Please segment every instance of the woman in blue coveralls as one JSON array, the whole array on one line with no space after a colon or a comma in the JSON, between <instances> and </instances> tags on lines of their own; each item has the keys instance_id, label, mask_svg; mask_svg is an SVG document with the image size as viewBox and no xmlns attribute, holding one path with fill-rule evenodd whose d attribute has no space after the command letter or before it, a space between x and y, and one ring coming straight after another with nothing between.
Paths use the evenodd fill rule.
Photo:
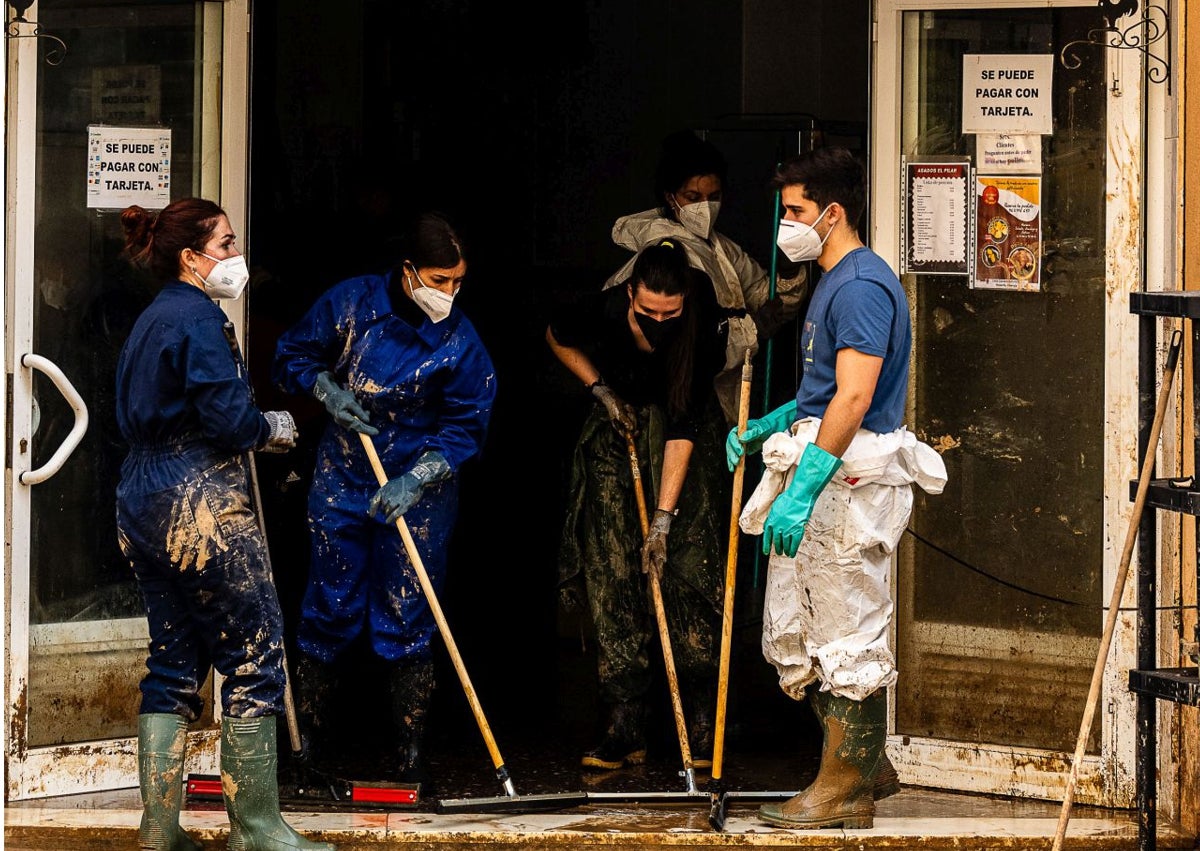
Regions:
<instances>
[{"instance_id":1,"label":"woman in blue coveralls","mask_svg":"<svg viewBox=\"0 0 1200 851\"><path fill-rule=\"evenodd\" d=\"M134 205L121 213L128 257L166 283L136 322L120 354L117 370L116 413L120 430L129 447L117 492L118 542L136 577L146 607L150 639L139 718L138 759L143 812L139 833L139 848L190 851L201 848L179 826L187 722L198 719L203 702L199 692L211 666L223 675L220 760L225 802L231 824L229 848L333 850L333 845L306 841L280 818L276 773L276 716L282 711L285 682L282 618L251 493L248 451L286 451L296 444L294 421L287 411L261 412L255 405L230 321L213 300L238 298L250 276L227 216L217 204L197 197L175 201L156 215Z\"/></svg>"},{"instance_id":2,"label":"woman in blue coveralls","mask_svg":"<svg viewBox=\"0 0 1200 851\"><path fill-rule=\"evenodd\" d=\"M403 514L435 592L443 588L448 541L458 512L458 469L482 449L496 393L494 365L473 325L453 302L468 269L461 241L449 223L439 214L420 215L397 263L388 273L347 279L328 290L278 342L273 377L284 392L312 394L324 404L332 419L321 440L308 505L312 561L297 634L297 709L315 761L327 732L322 714L334 686L334 662L363 633L375 654L387 664L392 716L399 731L397 780L429 784L423 746L427 712L434 685L431 641L437 626L394 523ZM379 488L357 432L372 435L384 468L396 477Z\"/></svg>"}]
</instances>

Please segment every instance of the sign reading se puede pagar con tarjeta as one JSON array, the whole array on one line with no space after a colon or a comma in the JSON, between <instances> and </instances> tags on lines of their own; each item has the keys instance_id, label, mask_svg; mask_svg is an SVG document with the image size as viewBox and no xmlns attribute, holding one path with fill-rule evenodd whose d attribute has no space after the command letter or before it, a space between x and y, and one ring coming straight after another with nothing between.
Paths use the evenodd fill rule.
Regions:
<instances>
[{"instance_id":1,"label":"sign reading se puede pagar con tarjeta","mask_svg":"<svg viewBox=\"0 0 1200 851\"><path fill-rule=\"evenodd\" d=\"M87 208L120 209L136 204L149 209L161 209L170 202L171 153L171 132L169 128L118 127L103 125L89 125L87 176Z\"/></svg>"},{"instance_id":2,"label":"sign reading se puede pagar con tarjeta","mask_svg":"<svg viewBox=\"0 0 1200 851\"><path fill-rule=\"evenodd\" d=\"M968 54L963 56L962 110L964 134L1000 133L1009 134L1052 134L1052 99L1053 54Z\"/></svg>"}]
</instances>

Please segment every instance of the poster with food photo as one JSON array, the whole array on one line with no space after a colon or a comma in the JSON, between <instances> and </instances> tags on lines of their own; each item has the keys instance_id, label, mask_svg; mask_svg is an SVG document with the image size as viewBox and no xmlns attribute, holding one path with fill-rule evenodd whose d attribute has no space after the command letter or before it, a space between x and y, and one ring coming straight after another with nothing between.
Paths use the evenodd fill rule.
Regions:
<instances>
[{"instance_id":1,"label":"poster with food photo","mask_svg":"<svg viewBox=\"0 0 1200 851\"><path fill-rule=\"evenodd\" d=\"M1040 176L981 176L976 177L977 213L976 253L972 288L1036 292L1040 290L1041 257Z\"/></svg>"}]
</instances>

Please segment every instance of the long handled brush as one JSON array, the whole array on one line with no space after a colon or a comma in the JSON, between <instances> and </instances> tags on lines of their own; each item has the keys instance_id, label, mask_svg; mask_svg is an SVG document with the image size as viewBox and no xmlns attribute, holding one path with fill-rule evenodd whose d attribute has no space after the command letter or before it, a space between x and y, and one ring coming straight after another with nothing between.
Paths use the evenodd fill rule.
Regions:
<instances>
[{"instance_id":1,"label":"long handled brush","mask_svg":"<svg viewBox=\"0 0 1200 851\"><path fill-rule=\"evenodd\" d=\"M517 795L507 768L496 743L432 585L403 516L400 516L395 523L433 615L493 762L497 776L505 795L491 798L441 799L437 806L438 812L488 812L500 810L515 812L532 812L570 808L583 805L588 801L585 792L535 795ZM379 485L383 486L389 480L369 435L358 433Z\"/></svg>"},{"instance_id":2,"label":"long handled brush","mask_svg":"<svg viewBox=\"0 0 1200 851\"><path fill-rule=\"evenodd\" d=\"M695 774L673 655L659 580L656 575L650 574L649 581L664 660L664 664L669 686L679 743L683 761L683 773L687 794L699 794L695 779ZM627 434L626 437L640 521L644 540L649 532L648 514L635 441L632 435Z\"/></svg>"},{"instance_id":3,"label":"long handled brush","mask_svg":"<svg viewBox=\"0 0 1200 851\"><path fill-rule=\"evenodd\" d=\"M734 474L728 542L724 600L722 619L722 640L719 660L718 683L711 776L711 800L709 818L710 825L716 830L723 831L726 820L728 797L721 785L730 657L731 653L733 613L735 596L739 532L739 520L746 462L744 453L739 459ZM739 436L746 431L749 415L750 394L753 372L750 353L747 350L742 370L737 431Z\"/></svg>"}]
</instances>

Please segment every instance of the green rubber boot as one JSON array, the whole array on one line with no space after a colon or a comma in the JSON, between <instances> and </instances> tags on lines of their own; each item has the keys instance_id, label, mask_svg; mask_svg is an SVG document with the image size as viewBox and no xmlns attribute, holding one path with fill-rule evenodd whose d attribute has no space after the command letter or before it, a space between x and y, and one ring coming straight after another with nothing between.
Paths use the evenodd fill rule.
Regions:
<instances>
[{"instance_id":1,"label":"green rubber boot","mask_svg":"<svg viewBox=\"0 0 1200 851\"><path fill-rule=\"evenodd\" d=\"M875 810L873 793L874 781L886 740L886 699L884 690L878 690L860 702L823 692L814 693L814 709L819 705L825 732L820 768L813 783L794 797L780 804L764 804L758 812L762 820L777 826L798 829L840 826L845 829L872 829Z\"/></svg>"},{"instance_id":2,"label":"green rubber boot","mask_svg":"<svg viewBox=\"0 0 1200 851\"><path fill-rule=\"evenodd\" d=\"M885 749L881 754L880 760L872 782L872 790L873 800L878 801L897 794L902 790L897 770L889 758ZM819 689L819 682L808 688L810 705L821 726L823 732L827 735L824 714L824 700L813 698ZM886 706L886 690L881 689L884 699Z\"/></svg>"},{"instance_id":3,"label":"green rubber boot","mask_svg":"<svg viewBox=\"0 0 1200 851\"><path fill-rule=\"evenodd\" d=\"M184 759L186 742L187 722L182 716L170 713L139 714L138 751L139 783L143 810L139 830L139 850L144 851L200 851L201 845L190 837L180 828L179 821L182 799Z\"/></svg>"},{"instance_id":4,"label":"green rubber boot","mask_svg":"<svg viewBox=\"0 0 1200 851\"><path fill-rule=\"evenodd\" d=\"M276 722L275 715L251 718L223 718L220 759L223 796L231 824L228 845L229 851L287 851L294 848L309 851L335 851L333 844L312 842L303 838L282 819L278 794Z\"/></svg>"}]
</instances>

